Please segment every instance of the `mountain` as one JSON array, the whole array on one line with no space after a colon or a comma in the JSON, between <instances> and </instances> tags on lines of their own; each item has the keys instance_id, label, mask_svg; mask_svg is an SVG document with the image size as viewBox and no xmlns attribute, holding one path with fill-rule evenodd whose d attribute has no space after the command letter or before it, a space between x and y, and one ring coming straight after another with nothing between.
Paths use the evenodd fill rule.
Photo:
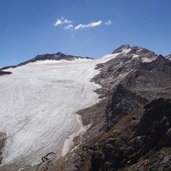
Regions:
<instances>
[{"instance_id":1,"label":"mountain","mask_svg":"<svg viewBox=\"0 0 171 171\"><path fill-rule=\"evenodd\" d=\"M135 46L123 45L110 54L98 59L83 59L69 61L63 60L59 61L49 60L45 58L14 68L10 68L7 70L13 73L7 77L0 77L0 106L1 104L0 130L5 135L11 137L6 139L5 150L2 151L2 165L0 169L9 171L20 169L24 170L73 171L104 171L115 170L119 171L124 170L169 170L171 167L171 136L170 132L171 128L171 122L170 118L171 108L171 61L161 55L157 55L153 52L147 49Z\"/></svg>"}]
</instances>

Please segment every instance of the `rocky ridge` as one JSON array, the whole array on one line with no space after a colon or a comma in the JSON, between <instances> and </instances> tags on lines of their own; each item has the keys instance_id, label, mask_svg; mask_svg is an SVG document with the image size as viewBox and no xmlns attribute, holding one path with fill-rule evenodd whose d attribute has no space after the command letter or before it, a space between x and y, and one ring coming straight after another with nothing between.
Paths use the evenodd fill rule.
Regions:
<instances>
[{"instance_id":1,"label":"rocky ridge","mask_svg":"<svg viewBox=\"0 0 171 171\"><path fill-rule=\"evenodd\" d=\"M51 60L64 60L71 61L77 59L93 59L89 57L74 56L72 55L67 55L60 52L55 53L57 54L46 54L38 55L35 57L31 59L21 63L17 65L9 66L1 68L1 70L5 70L9 68L15 68L20 66L25 65L29 63L38 61Z\"/></svg>"},{"instance_id":2,"label":"rocky ridge","mask_svg":"<svg viewBox=\"0 0 171 171\"><path fill-rule=\"evenodd\" d=\"M6 134L2 132L0 132L0 163L1 165L2 156L3 158L2 154L2 150L4 146L6 138Z\"/></svg>"}]
</instances>

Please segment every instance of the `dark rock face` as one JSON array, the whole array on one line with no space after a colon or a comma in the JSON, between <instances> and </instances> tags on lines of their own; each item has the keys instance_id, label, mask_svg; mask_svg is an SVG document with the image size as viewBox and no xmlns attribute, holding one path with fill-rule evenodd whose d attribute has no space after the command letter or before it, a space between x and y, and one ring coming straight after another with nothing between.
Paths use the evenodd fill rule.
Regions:
<instances>
[{"instance_id":1,"label":"dark rock face","mask_svg":"<svg viewBox=\"0 0 171 171\"><path fill-rule=\"evenodd\" d=\"M2 152L1 151L5 143L6 138L6 134L1 132L0 133L0 165L3 157L2 154Z\"/></svg>"},{"instance_id":2,"label":"dark rock face","mask_svg":"<svg viewBox=\"0 0 171 171\"><path fill-rule=\"evenodd\" d=\"M84 57L77 56L67 55L60 52L59 52L55 54L51 54L39 55L35 57L35 58L30 61L33 62L34 62L38 60L66 60L71 61L75 59L80 59ZM86 57L84 58L89 59L90 59L92 58Z\"/></svg>"},{"instance_id":3,"label":"dark rock face","mask_svg":"<svg viewBox=\"0 0 171 171\"><path fill-rule=\"evenodd\" d=\"M8 75L13 73L11 72L5 71L1 71L0 69L0 76L3 75Z\"/></svg>"},{"instance_id":4,"label":"dark rock face","mask_svg":"<svg viewBox=\"0 0 171 171\"><path fill-rule=\"evenodd\" d=\"M109 127L115 123L117 123L118 120L126 114L130 112L135 111L141 106L141 101L144 101L134 93L125 88L122 84L118 84L120 85L117 85L116 89L113 94L109 102L109 106L107 107L106 114L107 112L106 119L107 123ZM135 100L136 99L138 100Z\"/></svg>"},{"instance_id":5,"label":"dark rock face","mask_svg":"<svg viewBox=\"0 0 171 171\"><path fill-rule=\"evenodd\" d=\"M145 106L145 112L142 118L141 119L139 124L135 133L135 136L148 137L145 139L144 137L144 141L146 148L144 149L150 149L154 147L155 145L157 148L166 147L171 147L171 136L170 132L171 124L171 99L161 99L163 98L156 100L153 101L149 104Z\"/></svg>"},{"instance_id":6,"label":"dark rock face","mask_svg":"<svg viewBox=\"0 0 171 171\"><path fill-rule=\"evenodd\" d=\"M149 101L155 98L166 97L171 97L171 76L171 62L163 57L158 57L156 60L149 63L142 63L140 64L138 69L131 75L128 77L124 84L125 84L125 86L134 91L135 91L143 96Z\"/></svg>"},{"instance_id":7,"label":"dark rock face","mask_svg":"<svg viewBox=\"0 0 171 171\"><path fill-rule=\"evenodd\" d=\"M145 110L142 117L137 125L133 126L130 130L131 133L128 135L124 135L124 132L116 133L111 138L104 140L103 144L98 146L98 147L93 155L91 171L97 170L101 170L106 171L111 170L115 170L129 166L138 163L137 165L141 166L141 169L150 170L150 168L153 170L158 170L158 167L163 167L162 164L167 168L169 168L171 164L171 155L166 153L168 152L162 150L167 148L167 149L171 150L171 136L170 132L171 128L171 100L167 99L158 99L153 101L149 104L145 106ZM164 162L160 165L159 162L155 157L158 153L158 158L163 158ZM144 165L142 165L141 161L141 157L148 162ZM154 165L150 165L151 162ZM121 131L126 131L125 129Z\"/></svg>"}]
</instances>

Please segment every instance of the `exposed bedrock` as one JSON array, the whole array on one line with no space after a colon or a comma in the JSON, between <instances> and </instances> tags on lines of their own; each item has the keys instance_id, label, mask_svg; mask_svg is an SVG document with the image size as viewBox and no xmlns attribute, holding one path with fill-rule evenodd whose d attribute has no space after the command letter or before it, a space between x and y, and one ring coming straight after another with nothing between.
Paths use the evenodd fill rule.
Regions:
<instances>
[{"instance_id":1,"label":"exposed bedrock","mask_svg":"<svg viewBox=\"0 0 171 171\"><path fill-rule=\"evenodd\" d=\"M0 69L0 76L4 75L8 75L13 73L11 72L5 71L1 71Z\"/></svg>"},{"instance_id":2,"label":"exposed bedrock","mask_svg":"<svg viewBox=\"0 0 171 171\"><path fill-rule=\"evenodd\" d=\"M6 134L2 132L0 132L0 165L3 157L2 150L2 149L4 146L6 138Z\"/></svg>"}]
</instances>

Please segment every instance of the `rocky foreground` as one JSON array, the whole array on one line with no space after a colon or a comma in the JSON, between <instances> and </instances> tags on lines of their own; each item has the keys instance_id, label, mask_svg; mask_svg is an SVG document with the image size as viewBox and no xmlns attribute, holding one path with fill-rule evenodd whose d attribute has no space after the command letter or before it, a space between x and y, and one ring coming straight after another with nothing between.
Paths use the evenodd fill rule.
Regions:
<instances>
[{"instance_id":1,"label":"rocky foreground","mask_svg":"<svg viewBox=\"0 0 171 171\"><path fill-rule=\"evenodd\" d=\"M74 138L75 148L68 153L65 157L60 158L57 162L50 159L47 155L42 157L42 162L38 165L31 167L24 168L21 170L36 171L128 171L126 170L135 171L162 171L160 170L166 171L171 169L171 62L169 59L162 56L157 56L155 53L143 48L137 47L132 47L125 45L114 51L113 54L119 54L112 59L105 63L99 64L95 68L100 70L100 73L91 80L101 85L101 88L95 91L99 94L101 99L100 102L89 108L78 111L78 114L82 115L83 124L90 127L85 134ZM14 165L7 166L2 166L0 170L12 171L21 169Z\"/></svg>"}]
</instances>

